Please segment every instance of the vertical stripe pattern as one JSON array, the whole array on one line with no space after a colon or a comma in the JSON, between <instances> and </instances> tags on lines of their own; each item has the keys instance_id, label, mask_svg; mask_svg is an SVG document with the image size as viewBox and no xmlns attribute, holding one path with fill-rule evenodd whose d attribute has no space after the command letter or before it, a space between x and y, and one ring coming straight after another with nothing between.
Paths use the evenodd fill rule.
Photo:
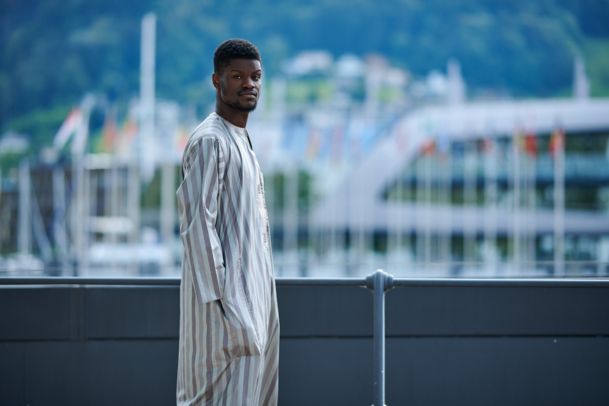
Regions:
<instances>
[{"instance_id":1,"label":"vertical stripe pattern","mask_svg":"<svg viewBox=\"0 0 609 406\"><path fill-rule=\"evenodd\" d=\"M213 112L192 134L185 149L182 165L183 180L177 192L181 239L183 243L180 328L177 397L177 405L277 405L279 341L279 324L268 221L264 199L263 177L246 135Z\"/></svg>"}]
</instances>

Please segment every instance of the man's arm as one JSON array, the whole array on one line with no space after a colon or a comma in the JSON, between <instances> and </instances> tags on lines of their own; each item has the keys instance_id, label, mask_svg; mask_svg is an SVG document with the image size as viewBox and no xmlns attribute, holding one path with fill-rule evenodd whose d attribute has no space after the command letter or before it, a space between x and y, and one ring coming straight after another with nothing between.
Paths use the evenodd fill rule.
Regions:
<instances>
[{"instance_id":1,"label":"man's arm","mask_svg":"<svg viewBox=\"0 0 609 406\"><path fill-rule=\"evenodd\" d=\"M221 244L215 227L217 215L219 195L224 168L224 155L216 138L210 137L204 137L192 144L185 154L183 173L184 178L177 191L177 195L180 223L180 232L185 254L184 259L193 277L194 285L198 303L201 304L222 298L224 292L225 270Z\"/></svg>"}]
</instances>

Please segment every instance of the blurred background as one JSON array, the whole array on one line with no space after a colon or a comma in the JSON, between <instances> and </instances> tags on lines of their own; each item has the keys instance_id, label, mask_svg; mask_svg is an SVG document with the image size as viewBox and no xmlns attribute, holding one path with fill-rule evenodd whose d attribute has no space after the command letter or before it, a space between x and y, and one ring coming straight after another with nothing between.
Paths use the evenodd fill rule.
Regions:
<instances>
[{"instance_id":1,"label":"blurred background","mask_svg":"<svg viewBox=\"0 0 609 406\"><path fill-rule=\"evenodd\" d=\"M224 40L235 37L251 40L261 51L264 71L263 90L257 110L251 114L248 129L263 172L277 276L362 276L381 268L399 277L472 277L609 276L609 0L542 0L401 0L373 1L319 0L274 2L167 0L120 1L112 0L0 0L0 275L179 276L182 250L175 197L180 181L181 153L192 130L214 109L215 93L211 82L213 50Z\"/></svg>"}]
</instances>

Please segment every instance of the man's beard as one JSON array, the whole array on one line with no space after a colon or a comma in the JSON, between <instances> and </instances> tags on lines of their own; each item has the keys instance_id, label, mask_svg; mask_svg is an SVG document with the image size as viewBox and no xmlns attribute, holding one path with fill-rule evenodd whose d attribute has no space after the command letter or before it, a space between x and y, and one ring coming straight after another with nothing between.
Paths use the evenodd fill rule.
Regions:
<instances>
[{"instance_id":1,"label":"man's beard","mask_svg":"<svg viewBox=\"0 0 609 406\"><path fill-rule=\"evenodd\" d=\"M225 94L222 90L222 94L225 104L239 111L244 112L249 112L254 111L257 106L257 99L255 103L252 107L245 107L241 105L239 101L235 101L235 102L228 100L226 100ZM238 95L240 95L239 92Z\"/></svg>"},{"instance_id":2,"label":"man's beard","mask_svg":"<svg viewBox=\"0 0 609 406\"><path fill-rule=\"evenodd\" d=\"M246 107L242 106L239 102L225 101L225 103L229 106L238 110L238 111L245 112L250 112L255 110L257 106L257 100L256 103L251 107Z\"/></svg>"}]
</instances>

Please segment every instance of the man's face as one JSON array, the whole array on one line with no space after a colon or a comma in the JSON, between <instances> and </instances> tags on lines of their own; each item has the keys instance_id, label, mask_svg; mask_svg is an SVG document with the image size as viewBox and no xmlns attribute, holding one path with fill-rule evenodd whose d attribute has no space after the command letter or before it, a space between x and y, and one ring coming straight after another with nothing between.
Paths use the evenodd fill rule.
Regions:
<instances>
[{"instance_id":1,"label":"man's face","mask_svg":"<svg viewBox=\"0 0 609 406\"><path fill-rule=\"evenodd\" d=\"M256 107L261 87L261 76L262 74L260 61L247 59L233 59L224 69L220 75L214 74L213 79L214 85L218 91L218 96L223 103L230 107L239 111L248 112L253 111Z\"/></svg>"}]
</instances>

